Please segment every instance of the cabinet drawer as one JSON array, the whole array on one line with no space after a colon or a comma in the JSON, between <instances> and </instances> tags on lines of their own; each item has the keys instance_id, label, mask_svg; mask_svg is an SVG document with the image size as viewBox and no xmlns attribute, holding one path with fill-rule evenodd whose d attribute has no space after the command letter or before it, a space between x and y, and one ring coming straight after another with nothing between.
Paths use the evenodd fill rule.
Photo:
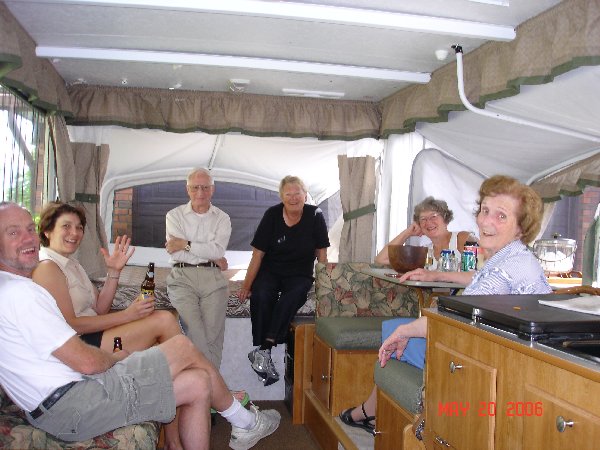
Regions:
<instances>
[{"instance_id":1,"label":"cabinet drawer","mask_svg":"<svg viewBox=\"0 0 600 450\"><path fill-rule=\"evenodd\" d=\"M529 384L525 385L525 401L520 404L511 405L507 413L523 417L523 449L540 448L547 450L591 450L598 449L598 443L600 439L600 418L576 405ZM568 424L561 427L561 422ZM543 441L543 447L539 446Z\"/></svg>"},{"instance_id":2,"label":"cabinet drawer","mask_svg":"<svg viewBox=\"0 0 600 450\"><path fill-rule=\"evenodd\" d=\"M496 404L496 382L497 372L495 368L451 348L438 341L430 345L428 356L426 390L428 428L434 433L433 438L437 437L454 447L463 450L481 450L494 448L495 417L488 414L480 414L481 405Z\"/></svg>"}]
</instances>

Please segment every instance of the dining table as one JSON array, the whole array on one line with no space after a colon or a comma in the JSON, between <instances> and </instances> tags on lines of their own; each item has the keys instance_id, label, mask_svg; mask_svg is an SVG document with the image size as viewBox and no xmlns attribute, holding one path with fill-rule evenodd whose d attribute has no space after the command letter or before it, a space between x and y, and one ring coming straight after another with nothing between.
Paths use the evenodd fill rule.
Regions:
<instances>
[{"instance_id":1,"label":"dining table","mask_svg":"<svg viewBox=\"0 0 600 450\"><path fill-rule=\"evenodd\" d=\"M429 308L436 297L440 295L455 295L467 285L458 283L438 281L425 281L407 280L400 282L401 274L390 268L380 268L366 267L360 271L369 276L408 287L414 288L417 294L419 302L419 313L424 308Z\"/></svg>"}]
</instances>

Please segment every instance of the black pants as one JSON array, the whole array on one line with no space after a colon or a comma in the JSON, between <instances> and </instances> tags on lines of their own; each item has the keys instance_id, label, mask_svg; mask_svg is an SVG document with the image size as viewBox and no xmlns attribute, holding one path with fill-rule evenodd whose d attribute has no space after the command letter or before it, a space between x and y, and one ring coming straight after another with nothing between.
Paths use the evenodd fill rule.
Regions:
<instances>
[{"instance_id":1,"label":"black pants","mask_svg":"<svg viewBox=\"0 0 600 450\"><path fill-rule=\"evenodd\" d=\"M285 342L290 324L299 308L306 302L308 292L313 282L312 277L298 276L283 277L271 274L267 271L260 270L251 288L250 307L252 327L253 345L257 346L263 344L266 338L273 339L276 344Z\"/></svg>"}]
</instances>

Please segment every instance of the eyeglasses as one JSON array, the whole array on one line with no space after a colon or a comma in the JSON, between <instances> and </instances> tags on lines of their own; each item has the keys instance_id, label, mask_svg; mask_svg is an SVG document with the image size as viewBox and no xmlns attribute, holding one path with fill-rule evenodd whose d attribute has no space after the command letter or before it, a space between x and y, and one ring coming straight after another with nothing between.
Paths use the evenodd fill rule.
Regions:
<instances>
[{"instance_id":1,"label":"eyeglasses","mask_svg":"<svg viewBox=\"0 0 600 450\"><path fill-rule=\"evenodd\" d=\"M424 224L428 222L428 221L432 221L441 215L439 213L435 213L425 217L421 217L419 218L419 222L420 224Z\"/></svg>"},{"instance_id":2,"label":"eyeglasses","mask_svg":"<svg viewBox=\"0 0 600 450\"><path fill-rule=\"evenodd\" d=\"M199 192L197 191L202 190L203 192L207 192L210 191L213 186L211 185L187 185L187 189L190 191L195 192Z\"/></svg>"}]
</instances>

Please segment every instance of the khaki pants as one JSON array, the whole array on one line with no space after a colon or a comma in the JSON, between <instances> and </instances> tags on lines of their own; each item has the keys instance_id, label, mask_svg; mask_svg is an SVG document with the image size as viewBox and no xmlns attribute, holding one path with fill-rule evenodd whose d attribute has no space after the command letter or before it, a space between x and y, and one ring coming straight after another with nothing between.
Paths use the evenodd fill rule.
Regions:
<instances>
[{"instance_id":1,"label":"khaki pants","mask_svg":"<svg viewBox=\"0 0 600 450\"><path fill-rule=\"evenodd\" d=\"M225 324L225 320L228 298L228 283L219 268L205 267L186 267L182 268L173 268L167 278L167 291L171 304L177 309L183 330L199 350L219 369L221 363Z\"/></svg>"}]
</instances>

